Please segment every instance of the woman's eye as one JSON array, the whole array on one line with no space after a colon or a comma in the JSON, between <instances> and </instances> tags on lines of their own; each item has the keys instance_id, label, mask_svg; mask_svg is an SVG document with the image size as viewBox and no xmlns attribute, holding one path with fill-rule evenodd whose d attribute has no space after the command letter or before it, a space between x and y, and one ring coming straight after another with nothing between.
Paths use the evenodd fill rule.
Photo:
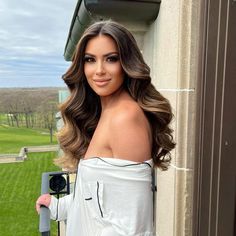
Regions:
<instances>
[{"instance_id":1,"label":"woman's eye","mask_svg":"<svg viewBox=\"0 0 236 236\"><path fill-rule=\"evenodd\" d=\"M96 60L92 57L85 57L84 60L84 62L90 62L90 63L95 61Z\"/></svg>"},{"instance_id":2,"label":"woman's eye","mask_svg":"<svg viewBox=\"0 0 236 236\"><path fill-rule=\"evenodd\" d=\"M120 59L119 58L118 56L109 56L108 58L107 56L107 61L110 62L116 62Z\"/></svg>"}]
</instances>

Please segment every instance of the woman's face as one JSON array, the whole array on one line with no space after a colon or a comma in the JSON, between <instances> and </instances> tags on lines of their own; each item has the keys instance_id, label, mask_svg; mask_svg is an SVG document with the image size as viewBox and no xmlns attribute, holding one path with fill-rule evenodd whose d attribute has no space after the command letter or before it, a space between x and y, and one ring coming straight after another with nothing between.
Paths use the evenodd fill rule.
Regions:
<instances>
[{"instance_id":1,"label":"woman's face","mask_svg":"<svg viewBox=\"0 0 236 236\"><path fill-rule=\"evenodd\" d=\"M124 73L120 61L120 59L116 43L111 37L103 35L99 35L89 40L87 44L85 49L84 64L84 72L88 82L90 86L98 96L107 96L111 95L118 90L122 86L124 78Z\"/></svg>"}]
</instances>

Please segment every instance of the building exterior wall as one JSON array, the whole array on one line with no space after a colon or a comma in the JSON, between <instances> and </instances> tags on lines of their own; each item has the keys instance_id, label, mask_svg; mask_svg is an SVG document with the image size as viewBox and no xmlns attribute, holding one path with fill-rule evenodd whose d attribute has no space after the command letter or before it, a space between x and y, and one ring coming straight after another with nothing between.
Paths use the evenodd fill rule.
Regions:
<instances>
[{"instance_id":1,"label":"building exterior wall","mask_svg":"<svg viewBox=\"0 0 236 236\"><path fill-rule=\"evenodd\" d=\"M157 172L156 216L156 231L158 236L192 236L192 210L193 188L194 161L196 157L195 154L195 131L197 84L197 75L198 51L199 24L200 12L199 8L200 1L188 0L163 0L161 4L158 18L152 24L128 22L120 22L133 32L146 61L151 69L151 74L153 83L156 87L164 96L168 98L173 108L174 118L172 125L174 132L174 138L177 144L176 148L172 153L172 164L168 171L163 172L159 170Z\"/></svg>"},{"instance_id":2,"label":"building exterior wall","mask_svg":"<svg viewBox=\"0 0 236 236\"><path fill-rule=\"evenodd\" d=\"M177 144L176 148L172 154L172 165L168 171L164 172L157 170L157 177L156 217L156 230L158 235L163 236L188 236L192 234L192 208L193 186L193 177L195 152L195 130L197 78L198 48L199 22L199 2L191 0L167 0L162 1L158 18L149 26L144 34L142 49L145 59L151 67L151 73L154 85L163 95L169 99L173 109L174 119L172 126L174 130L174 137Z\"/></svg>"}]
</instances>

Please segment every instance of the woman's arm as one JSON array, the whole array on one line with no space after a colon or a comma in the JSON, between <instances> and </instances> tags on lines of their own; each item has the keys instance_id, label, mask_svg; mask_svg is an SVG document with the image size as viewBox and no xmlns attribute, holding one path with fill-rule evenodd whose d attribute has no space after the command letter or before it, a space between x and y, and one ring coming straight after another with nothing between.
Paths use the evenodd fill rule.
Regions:
<instances>
[{"instance_id":1,"label":"woman's arm","mask_svg":"<svg viewBox=\"0 0 236 236\"><path fill-rule=\"evenodd\" d=\"M67 218L67 216L68 210L72 201L72 198L73 194L67 195L63 197L58 199L53 196L52 196L49 194L43 194L37 199L36 204L36 209L39 214L40 210L40 206L43 205L49 208L51 215L51 219L59 221L66 220Z\"/></svg>"}]
</instances>

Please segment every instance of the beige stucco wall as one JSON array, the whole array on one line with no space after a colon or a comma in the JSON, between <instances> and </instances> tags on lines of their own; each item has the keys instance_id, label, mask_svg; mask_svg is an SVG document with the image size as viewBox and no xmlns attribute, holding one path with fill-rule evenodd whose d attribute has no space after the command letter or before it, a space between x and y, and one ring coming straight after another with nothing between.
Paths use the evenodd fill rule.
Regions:
<instances>
[{"instance_id":1,"label":"beige stucco wall","mask_svg":"<svg viewBox=\"0 0 236 236\"><path fill-rule=\"evenodd\" d=\"M157 170L157 177L156 214L156 231L158 236L191 236L192 215L193 176L195 155L194 151L195 135L196 99L197 94L196 85L196 71L198 60L198 48L199 12L199 1L189 0L163 0L161 4L159 15L157 19L151 25L144 23L120 22L133 32L143 53L145 59L151 68L151 74L153 83L160 92L169 99L173 108L173 112L175 117L172 124L174 131L174 137L177 144L176 148L172 153L172 165L168 171L164 172Z\"/></svg>"},{"instance_id":2,"label":"beige stucco wall","mask_svg":"<svg viewBox=\"0 0 236 236\"><path fill-rule=\"evenodd\" d=\"M172 124L174 131L174 135L177 145L172 154L172 165L168 171L164 172L157 170L157 177L156 218L156 227L157 235L162 236L190 236L192 223L192 210L193 178L195 153L194 152L195 136L196 98L197 94L196 87L196 71L198 60L198 52L199 6L197 1L191 0L162 0L160 11L157 20L148 26L144 24L136 25L127 25L135 34L141 48L146 61L150 65L153 82L157 89L170 100L175 117Z\"/></svg>"}]
</instances>

